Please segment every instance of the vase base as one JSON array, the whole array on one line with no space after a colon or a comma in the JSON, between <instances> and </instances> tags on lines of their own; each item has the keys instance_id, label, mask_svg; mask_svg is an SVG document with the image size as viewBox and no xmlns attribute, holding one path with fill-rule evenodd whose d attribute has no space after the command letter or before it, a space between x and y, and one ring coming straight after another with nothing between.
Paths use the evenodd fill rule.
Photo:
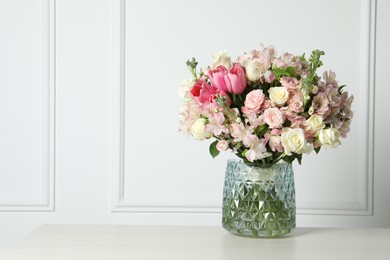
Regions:
<instances>
[{"instance_id":1,"label":"vase base","mask_svg":"<svg viewBox=\"0 0 390 260\"><path fill-rule=\"evenodd\" d=\"M242 229L243 230L231 229L233 228L229 229L226 227L222 227L226 230L235 235L243 237L258 238L277 238L286 235L290 233L295 229L293 228L284 229L276 230L259 230L261 231L256 230Z\"/></svg>"}]
</instances>

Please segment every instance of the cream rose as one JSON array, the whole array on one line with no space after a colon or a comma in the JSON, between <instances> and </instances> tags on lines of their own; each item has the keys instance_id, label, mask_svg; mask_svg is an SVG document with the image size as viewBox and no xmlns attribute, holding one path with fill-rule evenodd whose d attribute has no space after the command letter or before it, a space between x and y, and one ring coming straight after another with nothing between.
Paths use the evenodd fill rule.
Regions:
<instances>
[{"instance_id":1,"label":"cream rose","mask_svg":"<svg viewBox=\"0 0 390 260\"><path fill-rule=\"evenodd\" d=\"M213 58L213 68L216 69L217 67L222 65L223 66L227 69L230 69L232 66L231 58L227 53L226 51L221 51L216 53L212 56Z\"/></svg>"},{"instance_id":2,"label":"cream rose","mask_svg":"<svg viewBox=\"0 0 390 260\"><path fill-rule=\"evenodd\" d=\"M298 154L307 153L311 152L312 148L312 145L308 144L307 144L304 133L303 129L299 128L285 128L282 133L281 136L281 142L283 147L286 154L287 155L291 155L292 153L293 152Z\"/></svg>"},{"instance_id":3,"label":"cream rose","mask_svg":"<svg viewBox=\"0 0 390 260\"><path fill-rule=\"evenodd\" d=\"M280 107L284 106L288 99L289 95L289 94L288 90L284 87L283 86L281 87L273 87L268 90L269 96L272 102L273 101L276 106Z\"/></svg>"},{"instance_id":4,"label":"cream rose","mask_svg":"<svg viewBox=\"0 0 390 260\"><path fill-rule=\"evenodd\" d=\"M305 131L309 132L314 134L325 127L325 124L322 116L315 114L306 120L306 124Z\"/></svg>"},{"instance_id":5,"label":"cream rose","mask_svg":"<svg viewBox=\"0 0 390 260\"><path fill-rule=\"evenodd\" d=\"M263 64L259 59L250 59L252 60L247 60L244 65L246 73L246 76L249 81L253 81L254 82L259 80L263 74L264 73Z\"/></svg>"},{"instance_id":6,"label":"cream rose","mask_svg":"<svg viewBox=\"0 0 390 260\"><path fill-rule=\"evenodd\" d=\"M335 128L326 128L328 129L323 129L319 131L318 136L319 140L323 146L328 147L335 148L342 143L340 142L339 137L340 139L340 132Z\"/></svg>"},{"instance_id":7,"label":"cream rose","mask_svg":"<svg viewBox=\"0 0 390 260\"><path fill-rule=\"evenodd\" d=\"M199 118L193 123L190 129L192 136L197 140L202 140L210 138L212 135L212 133L208 132L205 131L206 121L204 118Z\"/></svg>"}]
</instances>

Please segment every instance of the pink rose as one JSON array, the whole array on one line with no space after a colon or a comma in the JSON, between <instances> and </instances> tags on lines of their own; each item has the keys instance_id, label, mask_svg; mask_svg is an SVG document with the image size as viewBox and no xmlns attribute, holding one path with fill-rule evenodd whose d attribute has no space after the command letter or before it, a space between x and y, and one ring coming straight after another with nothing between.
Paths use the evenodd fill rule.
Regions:
<instances>
[{"instance_id":1,"label":"pink rose","mask_svg":"<svg viewBox=\"0 0 390 260\"><path fill-rule=\"evenodd\" d=\"M229 146L227 141L225 140L219 140L216 146L217 150L221 152L221 151L225 151L227 150Z\"/></svg>"},{"instance_id":2,"label":"pink rose","mask_svg":"<svg viewBox=\"0 0 390 260\"><path fill-rule=\"evenodd\" d=\"M245 100L244 105L242 108L242 112L247 115L254 113L256 114L260 112L262 104L263 104L265 97L265 96L262 90L253 90L247 94Z\"/></svg>"},{"instance_id":3,"label":"pink rose","mask_svg":"<svg viewBox=\"0 0 390 260\"><path fill-rule=\"evenodd\" d=\"M268 109L264 111L264 119L265 123L267 123L271 129L276 128L281 128L285 120L285 116L283 114L279 109L275 107L276 108L268 108Z\"/></svg>"},{"instance_id":4,"label":"pink rose","mask_svg":"<svg viewBox=\"0 0 390 260\"><path fill-rule=\"evenodd\" d=\"M290 92L290 96L287 102L289 110L292 112L298 113L303 112L304 108L303 107L303 100L302 93L298 90L294 90Z\"/></svg>"},{"instance_id":5,"label":"pink rose","mask_svg":"<svg viewBox=\"0 0 390 260\"><path fill-rule=\"evenodd\" d=\"M298 100L292 100L288 106L288 108L292 111L296 113L303 112L303 102Z\"/></svg>"},{"instance_id":6,"label":"pink rose","mask_svg":"<svg viewBox=\"0 0 390 260\"><path fill-rule=\"evenodd\" d=\"M280 79L281 85L288 89L289 91L297 89L297 88L300 84L300 81L293 77L283 77Z\"/></svg>"},{"instance_id":7,"label":"pink rose","mask_svg":"<svg viewBox=\"0 0 390 260\"><path fill-rule=\"evenodd\" d=\"M267 109L271 107L275 107L275 103L274 105L273 102L267 98L265 98L262 104L261 109L262 110L263 110Z\"/></svg>"}]
</instances>

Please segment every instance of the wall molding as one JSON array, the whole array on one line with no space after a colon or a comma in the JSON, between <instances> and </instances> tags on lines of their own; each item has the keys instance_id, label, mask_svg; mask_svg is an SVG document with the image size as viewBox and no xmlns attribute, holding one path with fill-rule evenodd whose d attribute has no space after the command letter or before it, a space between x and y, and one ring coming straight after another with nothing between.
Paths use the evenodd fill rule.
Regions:
<instances>
[{"instance_id":1,"label":"wall molding","mask_svg":"<svg viewBox=\"0 0 390 260\"><path fill-rule=\"evenodd\" d=\"M34 211L45 212L47 211L55 211L55 124L55 0L45 0L43 3L43 47L43 67L44 97L45 104L44 105L44 119L43 123L45 131L42 136L45 136L43 163L41 193L37 198L22 198L24 197L0 200L0 211L11 211L15 212Z\"/></svg>"},{"instance_id":2,"label":"wall molding","mask_svg":"<svg viewBox=\"0 0 390 260\"><path fill-rule=\"evenodd\" d=\"M124 164L125 152L124 148L125 138L125 37L126 30L125 25L125 0L115 0L113 6L113 87L111 101L111 139L112 201L112 212L174 212L221 213L221 201L212 200L208 201L193 200L165 199L158 198L154 199L134 199L125 197L124 170ZM375 66L375 43L376 21L376 0L361 0L361 47L360 52L362 59L360 66L361 77L359 89L360 97L368 96L366 100L362 99L360 105L362 112L358 114L361 123L360 128L364 129L359 137L361 145L359 152L358 193L358 200L342 202L338 201L331 201L321 202L313 201L298 203L297 214L302 215L346 215L361 216L373 214L373 188L374 114Z\"/></svg>"}]
</instances>

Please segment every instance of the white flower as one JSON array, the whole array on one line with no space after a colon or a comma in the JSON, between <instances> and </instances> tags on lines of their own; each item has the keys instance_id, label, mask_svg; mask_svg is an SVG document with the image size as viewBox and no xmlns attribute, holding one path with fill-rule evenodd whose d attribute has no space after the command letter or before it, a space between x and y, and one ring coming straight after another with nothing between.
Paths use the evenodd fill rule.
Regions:
<instances>
[{"instance_id":1,"label":"white flower","mask_svg":"<svg viewBox=\"0 0 390 260\"><path fill-rule=\"evenodd\" d=\"M196 81L195 79L189 79L182 81L182 82L179 86L177 93L180 97L185 98L190 98L189 91L194 85L195 85Z\"/></svg>"},{"instance_id":2,"label":"white flower","mask_svg":"<svg viewBox=\"0 0 390 260\"><path fill-rule=\"evenodd\" d=\"M204 118L199 118L193 123L190 129L192 136L197 140L202 140L210 138L212 135L212 133L208 132L205 131L206 121Z\"/></svg>"},{"instance_id":3,"label":"white flower","mask_svg":"<svg viewBox=\"0 0 390 260\"><path fill-rule=\"evenodd\" d=\"M268 152L265 146L262 142L262 139L258 144L252 147L247 151L245 155L248 161L253 162L254 160L258 160L271 156L272 154Z\"/></svg>"},{"instance_id":4,"label":"white flower","mask_svg":"<svg viewBox=\"0 0 390 260\"><path fill-rule=\"evenodd\" d=\"M311 116L311 117L306 120L306 126L305 131L310 132L314 134L325 127L325 122L324 124L323 118L321 115L317 115L315 114Z\"/></svg>"},{"instance_id":5,"label":"white flower","mask_svg":"<svg viewBox=\"0 0 390 260\"><path fill-rule=\"evenodd\" d=\"M214 69L221 65L225 67L226 69L230 69L232 66L231 58L227 53L226 51L221 51L216 53L212 56L213 58L213 67Z\"/></svg>"},{"instance_id":6,"label":"white flower","mask_svg":"<svg viewBox=\"0 0 390 260\"><path fill-rule=\"evenodd\" d=\"M281 142L283 147L286 154L291 156L292 152L299 154L305 153L309 153L312 151L313 147L312 145L307 143L306 138L305 140L304 130L300 128L284 128L282 133L281 136Z\"/></svg>"},{"instance_id":7,"label":"white flower","mask_svg":"<svg viewBox=\"0 0 390 260\"><path fill-rule=\"evenodd\" d=\"M272 155L271 153L267 152L267 150L264 143L264 139L259 139L256 135L252 134L247 134L243 140L243 144L247 147L250 148L245 154L246 157L248 161L252 162L255 160L263 159Z\"/></svg>"},{"instance_id":8,"label":"white flower","mask_svg":"<svg viewBox=\"0 0 390 260\"><path fill-rule=\"evenodd\" d=\"M261 59L249 59L251 60L247 60L244 65L246 73L246 76L249 81L253 81L254 82L260 79L264 72L264 64L259 60Z\"/></svg>"},{"instance_id":9,"label":"white flower","mask_svg":"<svg viewBox=\"0 0 390 260\"><path fill-rule=\"evenodd\" d=\"M270 100L274 102L276 106L281 107L287 102L289 95L288 91L285 87L281 86L283 87L273 87L268 90Z\"/></svg>"},{"instance_id":10,"label":"white flower","mask_svg":"<svg viewBox=\"0 0 390 260\"><path fill-rule=\"evenodd\" d=\"M326 128L328 129L324 129L320 130L318 136L319 140L323 146L328 147L335 148L342 143L340 142L339 137L340 139L340 132L335 128Z\"/></svg>"}]
</instances>

